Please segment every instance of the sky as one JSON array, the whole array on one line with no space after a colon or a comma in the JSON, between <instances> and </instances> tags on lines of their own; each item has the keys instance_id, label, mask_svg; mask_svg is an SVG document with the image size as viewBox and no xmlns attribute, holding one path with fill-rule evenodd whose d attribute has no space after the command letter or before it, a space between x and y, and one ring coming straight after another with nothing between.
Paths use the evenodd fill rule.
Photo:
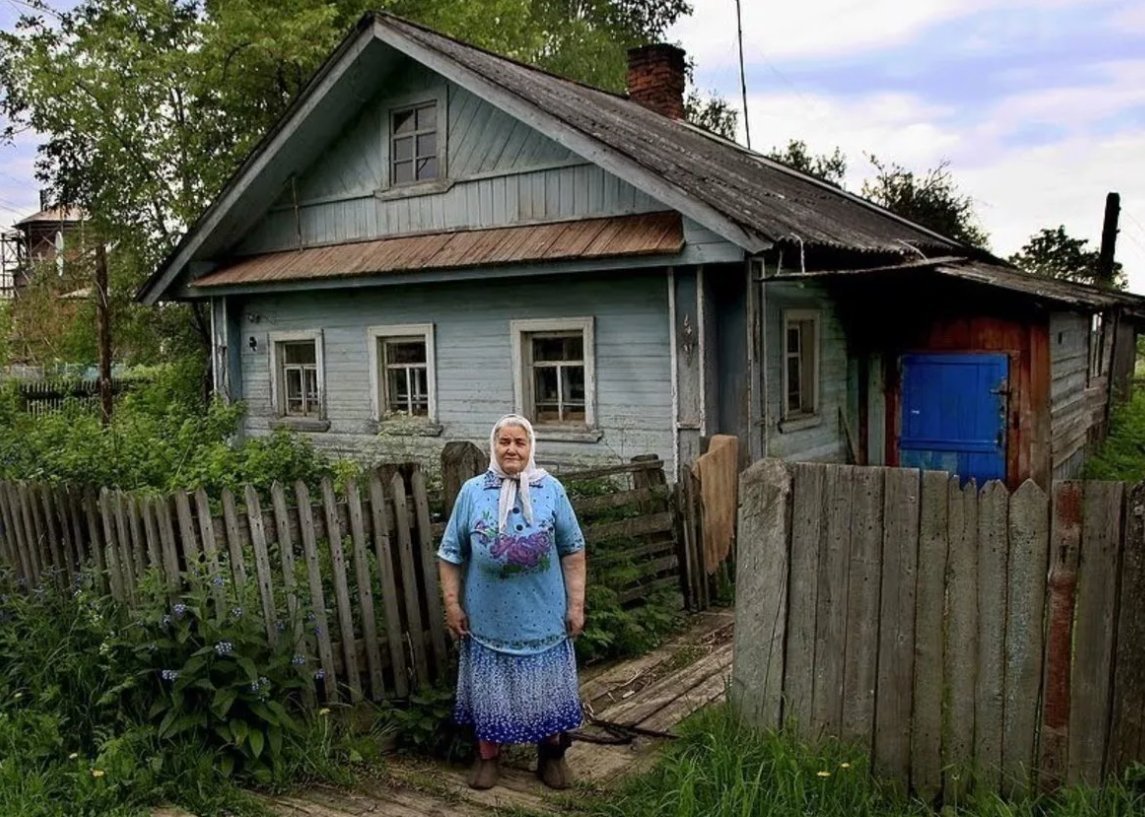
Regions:
<instances>
[{"instance_id":1,"label":"sky","mask_svg":"<svg viewBox=\"0 0 1145 817\"><path fill-rule=\"evenodd\" d=\"M1120 192L1122 209L1117 255L1128 271L1130 289L1145 294L1145 1L1132 0L805 0L786 3L742 0L745 68L752 147L764 152L798 138L820 154L840 147L848 159L847 187L855 192L873 171L868 155L921 172L946 160L958 188L970 195L995 255L1009 256L1042 228L1063 225L1070 234L1099 244L1106 193ZM702 91L715 91L741 108L734 0L693 0L696 12L669 32L696 62L695 82Z\"/></svg>"},{"instance_id":2,"label":"sky","mask_svg":"<svg viewBox=\"0 0 1145 817\"><path fill-rule=\"evenodd\" d=\"M847 187L855 192L873 171L867 154L922 172L947 160L957 185L970 195L996 255L1008 256L1042 228L1064 225L1070 234L1098 244L1106 193L1117 190L1123 199L1118 258L1125 265L1132 290L1145 294L1145 2L1134 0L804 0L791 2L742 0L749 117L753 148L764 151L797 137L819 153L841 148L849 160ZM696 60L696 85L741 106L736 40L735 0L692 0L696 11L668 33ZM0 146L0 225L8 225L39 208L33 165L38 136L26 132L12 145ZM10 29L23 7L19 0L0 0L0 28Z\"/></svg>"}]
</instances>

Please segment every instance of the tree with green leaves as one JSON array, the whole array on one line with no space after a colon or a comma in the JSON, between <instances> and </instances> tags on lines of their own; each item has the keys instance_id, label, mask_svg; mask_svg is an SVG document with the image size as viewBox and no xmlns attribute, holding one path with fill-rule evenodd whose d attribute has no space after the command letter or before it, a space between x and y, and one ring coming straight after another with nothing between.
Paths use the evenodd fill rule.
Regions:
<instances>
[{"instance_id":1,"label":"tree with green leaves","mask_svg":"<svg viewBox=\"0 0 1145 817\"><path fill-rule=\"evenodd\" d=\"M1088 240L1075 238L1069 235L1063 225L1053 229L1046 227L1030 238L1020 251L1010 256L1009 261L1025 271L1046 277L1079 282L1099 286L1111 286L1122 290L1127 283L1122 264L1115 262L1112 282L1104 281L1099 266L1099 250L1090 246Z\"/></svg>"},{"instance_id":2,"label":"tree with green leaves","mask_svg":"<svg viewBox=\"0 0 1145 817\"><path fill-rule=\"evenodd\" d=\"M944 161L924 174L918 174L897 164L886 165L873 155L868 158L877 171L875 178L864 181L861 195L903 217L943 235L974 247L986 249L989 237L978 223L972 197L959 191L949 170L949 162Z\"/></svg>"},{"instance_id":3,"label":"tree with green leaves","mask_svg":"<svg viewBox=\"0 0 1145 817\"><path fill-rule=\"evenodd\" d=\"M767 156L794 169L843 189L847 168L847 161L840 148L836 147L831 154L812 154L803 140L792 139L783 151L774 146Z\"/></svg>"}]
</instances>

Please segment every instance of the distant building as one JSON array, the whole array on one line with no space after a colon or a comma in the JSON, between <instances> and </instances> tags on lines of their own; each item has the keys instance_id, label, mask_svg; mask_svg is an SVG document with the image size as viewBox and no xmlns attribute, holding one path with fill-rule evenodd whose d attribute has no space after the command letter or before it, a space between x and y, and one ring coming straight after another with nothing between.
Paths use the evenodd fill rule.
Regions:
<instances>
[{"instance_id":1,"label":"distant building","mask_svg":"<svg viewBox=\"0 0 1145 817\"><path fill-rule=\"evenodd\" d=\"M17 297L22 289L27 286L36 271L54 264L57 275L63 276L66 263L85 251L87 222L85 212L76 208L49 207L41 194L41 210L19 221L9 230L0 231L0 297L7 298Z\"/></svg>"}]
</instances>

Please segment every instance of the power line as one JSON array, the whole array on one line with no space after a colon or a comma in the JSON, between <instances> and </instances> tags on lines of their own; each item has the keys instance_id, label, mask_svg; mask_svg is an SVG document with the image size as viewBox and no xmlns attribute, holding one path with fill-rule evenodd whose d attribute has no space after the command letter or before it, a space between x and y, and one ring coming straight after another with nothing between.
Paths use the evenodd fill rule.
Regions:
<instances>
[{"instance_id":1,"label":"power line","mask_svg":"<svg viewBox=\"0 0 1145 817\"><path fill-rule=\"evenodd\" d=\"M739 63L746 143L747 148L751 150L750 124L749 120L747 94L743 41L741 0L736 0L737 32Z\"/></svg>"}]
</instances>

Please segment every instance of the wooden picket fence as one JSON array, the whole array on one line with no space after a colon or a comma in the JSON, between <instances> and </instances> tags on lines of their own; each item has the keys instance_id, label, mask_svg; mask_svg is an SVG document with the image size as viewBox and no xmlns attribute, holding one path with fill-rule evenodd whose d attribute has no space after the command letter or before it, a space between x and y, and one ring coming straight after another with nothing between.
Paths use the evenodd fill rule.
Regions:
<instances>
[{"instance_id":1,"label":"wooden picket fence","mask_svg":"<svg viewBox=\"0 0 1145 817\"><path fill-rule=\"evenodd\" d=\"M338 491L330 479L323 480L315 498L305 483L271 486L268 510L252 485L236 493L225 489L216 504L202 491L163 496L18 482L0 482L0 559L25 587L74 582L82 571L90 573L98 587L126 605L137 604L144 575L157 572L172 603L182 596L191 567L208 580L221 575L240 592L256 590L267 639L293 638L294 650L322 669L318 676L325 701L401 698L420 685L444 679L451 673L452 649L445 631L437 581L435 552L445 521L430 509L438 500L428 494L423 471L415 467L379 471ZM573 500L589 543L621 540L644 567L639 580L617 590L623 603L637 603L650 591L680 585L672 492L664 483L662 462L647 461L563 475L568 480L606 478L618 480L617 490ZM618 520L593 522L595 515L628 506L639 512ZM284 622L292 622L289 634L279 634Z\"/></svg>"},{"instance_id":2,"label":"wooden picket fence","mask_svg":"<svg viewBox=\"0 0 1145 817\"><path fill-rule=\"evenodd\" d=\"M18 380L17 390L23 411L36 416L40 416L61 410L70 401L75 401L94 410L99 409L99 381L95 379L59 378L40 380ZM146 382L138 379L111 378L111 390L113 395L118 396Z\"/></svg>"},{"instance_id":3,"label":"wooden picket fence","mask_svg":"<svg viewBox=\"0 0 1145 817\"><path fill-rule=\"evenodd\" d=\"M1011 494L996 481L980 489L938 472L803 464L788 466L768 460L745 475L741 492L740 578L737 607L735 700L747 717L769 727L787 726L808 740L833 735L867 749L877 770L902 781L924 798L954 802L975 783L1007 794L1074 783L1099 784L1145 758L1145 485L1098 482L1057 482L1049 495L1030 481Z\"/></svg>"}]
</instances>

